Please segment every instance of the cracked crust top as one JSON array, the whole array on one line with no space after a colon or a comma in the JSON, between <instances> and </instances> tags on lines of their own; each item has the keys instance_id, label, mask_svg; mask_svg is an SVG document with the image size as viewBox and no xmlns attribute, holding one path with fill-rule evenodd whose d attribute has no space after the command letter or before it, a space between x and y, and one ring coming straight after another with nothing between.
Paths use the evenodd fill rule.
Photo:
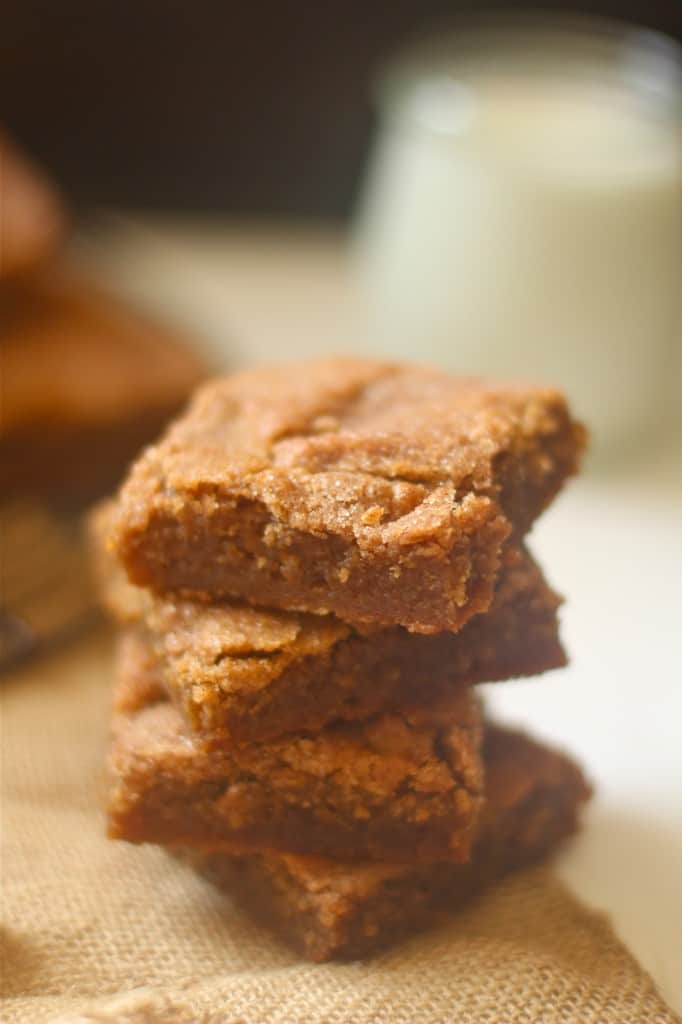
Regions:
<instances>
[{"instance_id":1,"label":"cracked crust top","mask_svg":"<svg viewBox=\"0 0 682 1024\"><path fill-rule=\"evenodd\" d=\"M319 613L332 611L346 620L401 624L422 632L459 627L471 614L488 609L503 543L512 532L521 536L576 467L585 433L570 417L563 397L556 390L496 385L454 378L427 368L339 358L289 367L261 368L219 379L200 389L191 406L160 443L141 456L123 489L113 540L133 582L202 599L233 595L261 604Z\"/></svg>"}]
</instances>

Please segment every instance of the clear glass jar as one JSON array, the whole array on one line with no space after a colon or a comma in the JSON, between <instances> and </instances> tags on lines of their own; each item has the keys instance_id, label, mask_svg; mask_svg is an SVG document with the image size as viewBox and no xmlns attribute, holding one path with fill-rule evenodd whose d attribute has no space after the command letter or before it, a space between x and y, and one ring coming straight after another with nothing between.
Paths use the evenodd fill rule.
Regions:
<instances>
[{"instance_id":1,"label":"clear glass jar","mask_svg":"<svg viewBox=\"0 0 682 1024\"><path fill-rule=\"evenodd\" d=\"M663 36L593 19L515 19L507 23L486 22L421 46L389 70L380 88L381 123L357 227L357 263L377 348L396 357L436 362L460 372L534 379L562 385L592 428L599 448L643 432L660 413L674 339L682 343L682 62L678 46Z\"/></svg>"}]
</instances>

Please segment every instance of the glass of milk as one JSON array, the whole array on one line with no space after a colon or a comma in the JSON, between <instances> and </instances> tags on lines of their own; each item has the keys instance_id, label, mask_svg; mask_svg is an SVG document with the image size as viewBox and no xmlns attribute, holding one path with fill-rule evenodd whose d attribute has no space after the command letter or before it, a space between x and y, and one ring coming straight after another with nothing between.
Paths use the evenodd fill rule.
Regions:
<instances>
[{"instance_id":1,"label":"glass of milk","mask_svg":"<svg viewBox=\"0 0 682 1024\"><path fill-rule=\"evenodd\" d=\"M358 220L356 256L376 348L395 357L437 362L459 372L515 377L554 383L564 387L591 428L597 449L635 440L653 424L667 403L682 402L682 382L670 380L674 346L682 344L682 62L677 44L659 35L590 19L529 21L516 17L510 24L486 23L424 45L389 70L380 90L382 119Z\"/></svg>"}]
</instances>

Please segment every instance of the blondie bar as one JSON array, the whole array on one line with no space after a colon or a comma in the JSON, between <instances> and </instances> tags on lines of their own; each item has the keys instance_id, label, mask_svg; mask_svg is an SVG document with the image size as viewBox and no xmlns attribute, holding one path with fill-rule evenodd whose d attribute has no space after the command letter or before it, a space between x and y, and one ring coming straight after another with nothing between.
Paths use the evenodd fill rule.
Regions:
<instances>
[{"instance_id":1,"label":"blondie bar","mask_svg":"<svg viewBox=\"0 0 682 1024\"><path fill-rule=\"evenodd\" d=\"M486 729L484 748L487 798L471 863L463 864L442 863L425 865L349 863L316 857L268 853L241 858L207 851L182 854L256 918L271 926L302 955L317 961L365 956L408 934L440 920L501 875L546 856L576 829L580 808L591 792L578 767L567 757L516 732L489 725Z\"/></svg>"},{"instance_id":2,"label":"blondie bar","mask_svg":"<svg viewBox=\"0 0 682 1024\"><path fill-rule=\"evenodd\" d=\"M365 722L333 725L318 733L298 733L263 744L234 745L210 752L190 740L181 717L170 701L160 700L147 645L139 638L129 633L114 716L109 813L110 836L132 841L236 849L274 849L357 858L403 860L467 859L482 800L480 713L476 698L465 688L438 707L376 716Z\"/></svg>"},{"instance_id":3,"label":"blondie bar","mask_svg":"<svg viewBox=\"0 0 682 1024\"><path fill-rule=\"evenodd\" d=\"M119 565L106 548L105 539L113 508L106 502L91 517L92 546L103 603L120 622L144 621L167 690L196 740L208 746L261 741L289 732L318 729L331 721L364 719L375 713L442 699L464 685L537 674L566 664L558 634L557 609L560 600L549 587L527 551L509 547L502 554L503 563L490 611L471 620L461 631L427 635L411 634L402 627L354 627L332 616L318 616L252 608L242 603L201 603L155 597L129 583Z\"/></svg>"},{"instance_id":4,"label":"blondie bar","mask_svg":"<svg viewBox=\"0 0 682 1024\"><path fill-rule=\"evenodd\" d=\"M419 633L453 630L490 606L504 543L513 532L519 539L577 466L585 431L571 419L563 397L554 390L495 385L454 378L427 368L341 359L238 373L206 385L160 443L143 453L123 487L112 539L132 581L160 592L170 591L204 601L231 595L259 605L316 613L332 612L344 621L401 625Z\"/></svg>"}]
</instances>

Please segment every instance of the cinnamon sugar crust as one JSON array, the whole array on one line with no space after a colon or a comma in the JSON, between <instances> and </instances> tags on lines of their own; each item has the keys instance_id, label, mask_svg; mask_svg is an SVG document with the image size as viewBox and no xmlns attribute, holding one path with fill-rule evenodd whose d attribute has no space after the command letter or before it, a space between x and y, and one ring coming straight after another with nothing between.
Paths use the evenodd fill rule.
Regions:
<instances>
[{"instance_id":1,"label":"cinnamon sugar crust","mask_svg":"<svg viewBox=\"0 0 682 1024\"><path fill-rule=\"evenodd\" d=\"M199 390L186 414L138 460L122 490L112 541L132 581L160 592L171 591L198 601L233 596L263 606L337 616L347 621L402 626L419 633L455 630L490 605L504 543L512 533L519 539L577 467L585 431L571 419L562 395L550 389L503 386L456 378L428 368L349 359L341 359L246 371L211 382Z\"/></svg>"}]
</instances>

